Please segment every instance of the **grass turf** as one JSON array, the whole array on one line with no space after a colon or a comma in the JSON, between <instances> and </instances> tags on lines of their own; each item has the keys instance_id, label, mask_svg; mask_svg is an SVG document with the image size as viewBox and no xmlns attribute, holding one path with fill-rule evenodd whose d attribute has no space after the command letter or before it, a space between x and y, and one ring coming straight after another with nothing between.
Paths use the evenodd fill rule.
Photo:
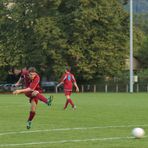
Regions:
<instances>
[{"instance_id":1,"label":"grass turf","mask_svg":"<svg viewBox=\"0 0 148 148\"><path fill-rule=\"evenodd\" d=\"M148 138L146 133L145 138L139 139L132 139L131 134L132 129L136 127L140 127L144 128L145 132L148 133L148 118L147 114L148 110L148 97L146 93L136 93L132 94L124 93L81 93L79 94L72 94L72 98L74 102L77 106L77 110L74 112L70 106L64 112L63 107L65 102L65 98L64 94L53 94L55 98L53 102L52 107L50 108L41 102L39 102L35 119L33 121L31 130L26 130L26 121L28 117L28 113L30 108L27 98L23 95L12 95L10 94L0 95L0 148L14 147L23 148L64 148L68 147L73 148L140 148L148 148ZM49 94L45 94L45 96L49 96Z\"/></svg>"}]
</instances>

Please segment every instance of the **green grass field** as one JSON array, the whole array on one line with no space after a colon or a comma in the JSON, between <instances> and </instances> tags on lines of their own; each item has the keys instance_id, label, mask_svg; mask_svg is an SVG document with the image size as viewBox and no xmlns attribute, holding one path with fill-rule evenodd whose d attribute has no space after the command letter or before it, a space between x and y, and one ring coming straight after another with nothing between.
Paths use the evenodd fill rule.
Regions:
<instances>
[{"instance_id":1,"label":"green grass field","mask_svg":"<svg viewBox=\"0 0 148 148\"><path fill-rule=\"evenodd\" d=\"M83 93L78 94L72 94L72 98L77 106L77 110L73 111L69 105L66 111L63 110L63 106L65 102L65 98L64 94L53 94L55 98L53 102L52 107L50 108L41 102L39 102L37 110L37 115L33 121L32 128L29 130L26 129L26 121L28 117L28 112L30 108L27 98L23 95L7 95L9 94L0 95L0 148L8 148L12 147L19 148L148 148L148 139L147 135L148 131L148 95L145 93L124 94L124 93ZM131 136L131 132L134 127L143 127L146 133L144 138L140 139L135 139ZM50 94L44 94L47 96Z\"/></svg>"}]
</instances>

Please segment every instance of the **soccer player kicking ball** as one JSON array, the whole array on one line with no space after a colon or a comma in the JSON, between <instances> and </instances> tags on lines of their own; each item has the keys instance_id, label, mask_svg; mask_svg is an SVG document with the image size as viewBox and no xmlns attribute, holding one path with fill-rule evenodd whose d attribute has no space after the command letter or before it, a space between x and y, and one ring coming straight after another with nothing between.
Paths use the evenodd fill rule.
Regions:
<instances>
[{"instance_id":1,"label":"soccer player kicking ball","mask_svg":"<svg viewBox=\"0 0 148 148\"><path fill-rule=\"evenodd\" d=\"M72 107L75 111L76 107L73 102L70 96L71 96L73 85L73 83L76 89L76 92L79 92L79 90L78 86L76 82L76 80L73 74L71 72L70 74L71 68L67 66L65 70L65 73L62 77L60 82L57 86L57 89L60 85L64 84L64 92L67 100L66 101L64 108L64 110L67 108L68 104L71 104Z\"/></svg>"},{"instance_id":2,"label":"soccer player kicking ball","mask_svg":"<svg viewBox=\"0 0 148 148\"><path fill-rule=\"evenodd\" d=\"M39 84L40 80L40 78L36 71L37 70L33 67L31 67L27 70L23 71L21 71L21 76L19 80L16 84L17 85L19 85L22 80L25 84L25 86L26 88L18 90L16 90L12 93L14 94L18 94L23 93L31 100L29 100L31 104L30 114L29 115L27 123L27 129L30 129L31 127L31 123L35 115L36 109L38 102L38 100L40 100L49 106L51 106L51 103L53 99L53 96L50 96L50 98L46 98L41 94L42 90Z\"/></svg>"}]
</instances>

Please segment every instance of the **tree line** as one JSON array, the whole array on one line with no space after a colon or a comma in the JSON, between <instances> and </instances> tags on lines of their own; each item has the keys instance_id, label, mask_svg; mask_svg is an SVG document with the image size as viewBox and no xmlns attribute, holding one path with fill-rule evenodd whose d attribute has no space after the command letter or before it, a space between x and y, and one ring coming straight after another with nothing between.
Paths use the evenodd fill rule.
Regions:
<instances>
[{"instance_id":1,"label":"tree line","mask_svg":"<svg viewBox=\"0 0 148 148\"><path fill-rule=\"evenodd\" d=\"M122 3L118 0L41 0L16 0L12 1L1 0L0 4L1 8L0 13L0 31L1 29L0 38L0 60L1 82L4 78L4 76L9 68L15 66L22 68L28 66L35 66L39 71L43 75L56 80L60 77L63 72L65 65L70 65L72 69L80 81L87 81L99 79L100 77L111 76L111 77L120 75L125 69L125 60L129 54L129 13L124 8ZM139 51L144 36L141 30L134 28L135 34L134 39L135 51Z\"/></svg>"}]
</instances>

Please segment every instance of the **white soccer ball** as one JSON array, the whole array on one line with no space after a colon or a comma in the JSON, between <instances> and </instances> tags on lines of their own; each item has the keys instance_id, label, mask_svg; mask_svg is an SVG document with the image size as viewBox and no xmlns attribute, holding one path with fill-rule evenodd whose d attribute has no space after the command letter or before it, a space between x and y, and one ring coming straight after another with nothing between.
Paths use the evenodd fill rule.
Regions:
<instances>
[{"instance_id":1,"label":"white soccer ball","mask_svg":"<svg viewBox=\"0 0 148 148\"><path fill-rule=\"evenodd\" d=\"M132 131L132 135L136 138L142 138L144 135L145 134L144 129L140 128L134 128Z\"/></svg>"}]
</instances>

